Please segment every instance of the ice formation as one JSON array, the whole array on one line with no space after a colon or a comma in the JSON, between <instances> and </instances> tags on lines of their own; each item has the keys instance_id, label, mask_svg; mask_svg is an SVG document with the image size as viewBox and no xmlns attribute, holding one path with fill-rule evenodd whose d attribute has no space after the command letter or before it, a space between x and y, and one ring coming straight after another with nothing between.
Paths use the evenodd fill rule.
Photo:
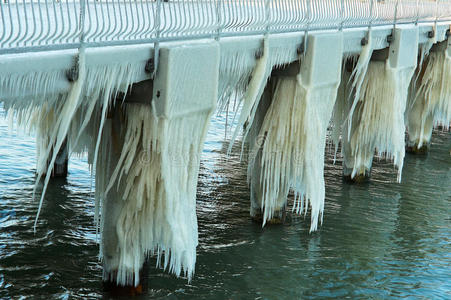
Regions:
<instances>
[{"instance_id":1,"label":"ice formation","mask_svg":"<svg viewBox=\"0 0 451 300\"><path fill-rule=\"evenodd\" d=\"M263 214L263 225L286 204L287 197L290 190L295 191L296 199L293 209L298 213L306 212L310 206L312 210L311 231L315 230L322 215L324 203L324 181L323 174L326 131L336 98L337 85L316 87L307 85L301 77L275 77L268 82L272 69L287 64L299 58L295 46L272 45L269 38L265 37L262 56L257 60L251 75L249 75L252 64L246 63L246 59L234 60L244 62L238 68L237 76L230 78L228 82L237 81L243 96L242 106L236 128L229 147L229 151L240 130L244 127L243 144L246 140L250 146L248 172L248 182L251 188L251 215L255 215L261 210ZM226 93L228 83L224 83L219 95L230 95L234 92ZM219 108L223 108L229 99L220 96ZM223 74L222 78L228 79Z\"/></svg>"},{"instance_id":2,"label":"ice formation","mask_svg":"<svg viewBox=\"0 0 451 300\"><path fill-rule=\"evenodd\" d=\"M3 88L20 91L26 86L45 84L45 89L36 90L36 94L27 99L3 99L11 117L15 116L20 126L36 133L38 145L37 186L41 177L45 175L44 188L41 195L40 210L56 155L63 144L68 141L71 154L88 153L88 162L96 168L96 221L102 209L100 224L103 228L101 254L105 267L105 278L114 280L119 284L137 284L139 280L138 273L147 254L156 254L160 265L177 275L184 275L190 280L194 271L197 241L197 224L195 208L196 188L200 154L212 109L193 114L173 117L157 116L151 105L125 104L119 93L124 94L142 71L143 63L123 63L86 67L84 49L79 53L79 79L71 84L67 94L51 94L53 84L61 74L56 73L49 77L38 73L29 75L15 83L2 78ZM112 122L110 115L119 115L123 109L123 118ZM125 126L118 129L118 123Z\"/></svg>"},{"instance_id":3,"label":"ice formation","mask_svg":"<svg viewBox=\"0 0 451 300\"><path fill-rule=\"evenodd\" d=\"M318 223L321 219L324 205L325 189L323 173L324 169L324 154L326 139L326 133L336 98L338 84L312 87L304 82L302 76L298 75L297 77L278 77L272 101L264 119L259 134L250 153L250 163L248 177L252 180L259 181L260 187L261 206L263 210L263 224L273 216L275 208L280 208L287 198L289 191L293 190L295 194L295 200L293 210L298 213L307 212L309 205L311 209L311 231L316 230ZM261 164L260 176L256 177L251 173L254 169L253 164ZM258 158L260 146L262 151Z\"/></svg>"},{"instance_id":4,"label":"ice formation","mask_svg":"<svg viewBox=\"0 0 451 300\"><path fill-rule=\"evenodd\" d=\"M35 85L44 84L45 89L35 90L37 94L30 98L18 100L14 99L5 100L5 106L10 116L16 115L19 126L26 128L30 131L36 131L38 150L37 176L35 191L41 178L45 176L44 185L35 222L35 228L44 199L45 193L58 152L67 139L71 142L69 147L83 151L88 150L96 156L91 145L80 146L78 142L86 139L79 140L95 110L103 113L96 113L103 121L106 116L106 110L117 93L126 91L128 86L132 83L142 67L142 64L112 64L108 66L94 67L87 69L85 62L85 51L82 47L78 56L78 80L72 83L67 94L51 94L52 89L49 82L56 83L56 78L52 79L38 73L32 74L33 78L28 75L14 83L10 81L3 80L4 85L9 89L19 91L29 87L31 82ZM55 72L54 76L60 75Z\"/></svg>"},{"instance_id":5,"label":"ice formation","mask_svg":"<svg viewBox=\"0 0 451 300\"><path fill-rule=\"evenodd\" d=\"M376 150L379 156L383 156L393 160L398 170L398 181L401 181L401 175L405 150L404 137L405 128L404 125L404 113L406 105L409 84L413 74L413 68L398 70L391 67L388 62L370 62L366 76L361 88L364 92L359 100L361 104L359 115L360 121L358 126L351 137L350 142L354 157L355 163L352 175L353 177L357 171L356 167L364 164L364 157Z\"/></svg>"},{"instance_id":6,"label":"ice formation","mask_svg":"<svg viewBox=\"0 0 451 300\"><path fill-rule=\"evenodd\" d=\"M371 168L373 154L376 150L378 155L393 160L398 172L398 180L400 182L405 151L404 132L404 113L408 96L408 88L414 72L414 67L392 67L388 59L384 61L376 61L370 60L372 53L371 36L369 42L363 49L356 66L351 74L345 74L339 99L334 112L335 126L340 126L343 117L347 117L342 136L344 160L344 169L351 169L351 177L368 172ZM349 108L348 114L342 112ZM345 84L347 80L346 76L349 76L349 82ZM338 135L334 133L336 141Z\"/></svg>"},{"instance_id":7,"label":"ice formation","mask_svg":"<svg viewBox=\"0 0 451 300\"><path fill-rule=\"evenodd\" d=\"M113 233L106 232L106 236L116 236L116 240L107 239L102 242L103 256L106 261L104 273L105 279L114 279L119 283L138 283L138 274L147 253L157 255L158 264L162 264L164 268L177 275L183 274L190 280L194 272L196 257L196 249L198 238L195 205L199 157L212 111L174 118L157 117L153 110L149 106L137 104L127 104L122 118L125 122L123 131L116 129L114 124L120 124L119 120L109 121L102 143L97 167L99 179L96 183L96 190L100 192L103 205L103 231L115 229ZM113 153L114 158L110 158L106 153ZM113 215L106 215L108 211L114 211Z\"/></svg>"},{"instance_id":8,"label":"ice formation","mask_svg":"<svg viewBox=\"0 0 451 300\"><path fill-rule=\"evenodd\" d=\"M198 239L195 203L200 154L216 98L206 99L202 89L195 92L203 106L198 111L186 113L178 108L187 96L176 88L167 91L169 101L167 113L157 112L155 101L150 105L125 102L125 98L132 83L137 81L144 69L144 62L126 63L116 63L86 66L84 49L80 50L78 62L79 79L67 86L68 93L52 94L64 75L57 71L48 75L38 73L28 74L14 83L6 76L0 79L0 88L10 91L30 90L33 96L25 99L3 99L11 117L15 116L20 126L36 132L38 147L37 187L41 176L45 174L44 189L41 195L40 210L56 155L63 144L67 141L71 155L87 153L91 170L95 170L96 188L95 192L96 204L95 218L102 231L101 251L100 256L104 263L104 279L115 281L119 285L138 285L139 273L147 254L157 255L157 264L178 276L185 275L190 281L194 272ZM183 72L173 71L184 80L191 71L181 64ZM35 84L44 88L34 88Z\"/></svg>"},{"instance_id":9,"label":"ice formation","mask_svg":"<svg viewBox=\"0 0 451 300\"><path fill-rule=\"evenodd\" d=\"M229 147L229 153L231 150L234 142L243 125L247 122L247 127L251 125L259 101L262 94L268 78L272 69L272 68L269 64L269 59L270 55L269 50L268 40L266 37L263 41L263 45L262 56L258 59L255 67L252 73L250 81L245 94L244 95L243 102L237 126L233 134ZM245 130L245 135L246 137L247 130Z\"/></svg>"},{"instance_id":10,"label":"ice formation","mask_svg":"<svg viewBox=\"0 0 451 300\"><path fill-rule=\"evenodd\" d=\"M244 135L243 142L243 146L253 122L257 108L265 87L273 69L291 62L297 56L294 44L279 44L273 43L271 37L265 36L263 40L263 47L255 53L249 56L249 52L238 49L238 53L228 52L221 55L219 98L218 108L222 112L230 103L231 99L237 100L239 105L235 105L235 115L239 116L229 146L229 153L239 133L243 129ZM261 54L257 59L255 58L257 53Z\"/></svg>"},{"instance_id":11,"label":"ice formation","mask_svg":"<svg viewBox=\"0 0 451 300\"><path fill-rule=\"evenodd\" d=\"M423 64L420 64L418 68L418 78L416 82L411 83L415 85L409 101L406 113L408 136L408 146L415 146L420 148L424 145L429 143L432 132L433 126L442 125L445 129L449 129L451 118L451 60L450 49L443 51L432 51L427 54Z\"/></svg>"}]
</instances>

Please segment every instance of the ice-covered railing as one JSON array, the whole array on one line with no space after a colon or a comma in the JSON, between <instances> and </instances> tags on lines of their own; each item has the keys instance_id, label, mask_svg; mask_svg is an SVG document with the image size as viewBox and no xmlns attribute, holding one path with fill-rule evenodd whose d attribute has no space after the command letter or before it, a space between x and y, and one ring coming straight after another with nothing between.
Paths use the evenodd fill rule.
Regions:
<instances>
[{"instance_id":1,"label":"ice-covered railing","mask_svg":"<svg viewBox=\"0 0 451 300\"><path fill-rule=\"evenodd\" d=\"M258 0L171 0L167 1L155 0L0 0L0 53L36 51L79 47L81 43L91 46L98 46L149 43L160 41L196 39L309 30L353 27L399 23L451 21L451 0Z\"/></svg>"}]
</instances>

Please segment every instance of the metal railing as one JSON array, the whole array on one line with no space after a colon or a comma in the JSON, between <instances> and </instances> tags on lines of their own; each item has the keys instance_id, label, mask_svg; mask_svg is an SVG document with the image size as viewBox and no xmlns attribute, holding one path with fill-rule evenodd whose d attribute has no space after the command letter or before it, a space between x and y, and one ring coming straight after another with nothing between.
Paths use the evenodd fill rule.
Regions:
<instances>
[{"instance_id":1,"label":"metal railing","mask_svg":"<svg viewBox=\"0 0 451 300\"><path fill-rule=\"evenodd\" d=\"M90 46L150 43L172 40L183 40L259 34L287 32L322 29L342 28L401 23L435 22L451 20L451 0L220 0L152 0L0 0L0 53L76 48L83 43Z\"/></svg>"}]
</instances>

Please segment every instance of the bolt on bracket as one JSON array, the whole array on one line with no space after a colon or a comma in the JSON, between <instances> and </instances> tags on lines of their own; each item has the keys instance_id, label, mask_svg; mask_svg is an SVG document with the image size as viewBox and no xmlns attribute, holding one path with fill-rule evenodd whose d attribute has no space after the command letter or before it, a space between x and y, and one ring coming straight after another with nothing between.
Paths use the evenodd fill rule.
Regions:
<instances>
[{"instance_id":1,"label":"bolt on bracket","mask_svg":"<svg viewBox=\"0 0 451 300\"><path fill-rule=\"evenodd\" d=\"M257 49L255 53L255 57L257 60L261 58L264 54L264 40L262 40L259 49Z\"/></svg>"},{"instance_id":2,"label":"bolt on bracket","mask_svg":"<svg viewBox=\"0 0 451 300\"><path fill-rule=\"evenodd\" d=\"M155 62L153 58L151 58L146 62L145 69L146 73L148 73L153 74L155 70Z\"/></svg>"},{"instance_id":3,"label":"bolt on bracket","mask_svg":"<svg viewBox=\"0 0 451 300\"><path fill-rule=\"evenodd\" d=\"M78 80L79 76L79 55L77 54L74 59L74 63L72 67L68 70L66 72L66 78L67 78L69 82L74 82Z\"/></svg>"},{"instance_id":4,"label":"bolt on bracket","mask_svg":"<svg viewBox=\"0 0 451 300\"><path fill-rule=\"evenodd\" d=\"M296 49L297 54L300 55L304 53L304 43L301 43Z\"/></svg>"},{"instance_id":5,"label":"bolt on bracket","mask_svg":"<svg viewBox=\"0 0 451 300\"><path fill-rule=\"evenodd\" d=\"M391 44L393 42L394 38L393 33L391 33L391 34L387 36L386 40L388 44Z\"/></svg>"},{"instance_id":6,"label":"bolt on bracket","mask_svg":"<svg viewBox=\"0 0 451 300\"><path fill-rule=\"evenodd\" d=\"M366 46L368 43L368 38L367 37L363 37L361 40L360 44L362 45L360 46Z\"/></svg>"}]
</instances>

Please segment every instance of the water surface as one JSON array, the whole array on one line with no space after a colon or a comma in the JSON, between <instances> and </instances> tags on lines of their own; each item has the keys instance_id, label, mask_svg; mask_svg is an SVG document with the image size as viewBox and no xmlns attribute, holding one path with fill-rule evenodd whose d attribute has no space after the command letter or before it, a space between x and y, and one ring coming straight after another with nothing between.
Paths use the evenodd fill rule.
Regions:
<instances>
[{"instance_id":1,"label":"water surface","mask_svg":"<svg viewBox=\"0 0 451 300\"><path fill-rule=\"evenodd\" d=\"M324 222L317 232L308 234L311 219L292 215L288 224L263 228L249 219L249 193L246 183L245 166L237 157L227 158L224 153L224 119L218 117L212 124L203 153L197 193L197 211L199 227L199 243L195 277L190 284L184 278L178 279L159 269L150 268L147 293L141 299L247 299L372 298L377 299L390 298L445 299L451 296L451 133L434 132L430 154L422 157L408 155L404 158L403 183L397 185L395 170L390 163L376 161L371 182L363 185L350 185L342 181L340 160L334 166L331 154L326 157L326 198ZM102 269L99 262L94 223L94 202L91 187L91 177L85 158L71 158L68 179L51 181L35 235L32 230L38 203L31 201L34 182L35 156L34 138L9 131L0 107L0 298L53 298L72 299L99 298L103 296L101 280Z\"/></svg>"}]
</instances>

